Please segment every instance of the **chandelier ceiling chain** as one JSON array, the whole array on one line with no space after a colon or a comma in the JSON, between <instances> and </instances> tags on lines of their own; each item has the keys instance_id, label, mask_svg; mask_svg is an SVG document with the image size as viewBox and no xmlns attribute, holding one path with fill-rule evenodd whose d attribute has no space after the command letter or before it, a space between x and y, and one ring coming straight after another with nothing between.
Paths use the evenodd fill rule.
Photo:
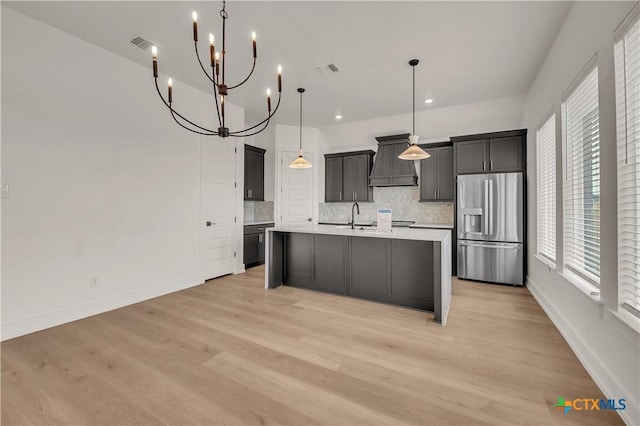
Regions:
<instances>
[{"instance_id":1,"label":"chandelier ceiling chain","mask_svg":"<svg viewBox=\"0 0 640 426\"><path fill-rule=\"evenodd\" d=\"M185 129L200 135L225 137L248 137L264 131L268 126L271 119L280 106L282 89L282 67L278 65L277 74L278 98L275 109L271 109L271 91L267 88L267 117L256 124L241 130L231 131L226 125L225 102L230 91L240 87L250 79L255 69L257 60L257 46L255 32L252 32L252 44L253 64L247 76L237 84L230 86L226 85L226 21L229 15L226 9L226 1L223 1L220 13L222 20L222 51L216 51L213 34L209 34L209 47L211 74L207 71L200 57L198 46L198 34L197 13L193 11L193 38L196 57L203 72L212 84L218 129L214 130L198 125L181 114L173 107L173 91L172 78L168 82L167 100L162 94L158 85L158 51L156 46L152 46L153 75L157 92L176 123Z\"/></svg>"}]
</instances>

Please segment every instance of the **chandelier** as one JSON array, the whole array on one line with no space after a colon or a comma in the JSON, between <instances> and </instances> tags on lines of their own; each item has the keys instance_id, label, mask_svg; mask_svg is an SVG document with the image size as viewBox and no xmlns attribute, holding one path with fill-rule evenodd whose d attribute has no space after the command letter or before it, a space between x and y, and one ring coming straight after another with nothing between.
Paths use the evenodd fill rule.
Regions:
<instances>
[{"instance_id":1,"label":"chandelier","mask_svg":"<svg viewBox=\"0 0 640 426\"><path fill-rule=\"evenodd\" d=\"M223 4L220 14L222 18L222 51L216 51L213 34L209 33L210 73L205 69L198 50L198 36L197 13L193 11L193 37L196 57L202 70L212 85L218 124L219 126L217 130L208 129L195 123L176 111L173 105L173 92L172 79L168 80L167 100L163 97L158 85L158 51L156 46L152 46L153 74L158 95L169 110L172 117L176 123L185 129L201 135L225 137L248 137L259 133L266 129L272 116L276 113L281 101L282 83L282 69L280 64L277 69L277 76L278 98L275 109L271 109L271 92L268 88L266 93L267 113L267 118L252 126L241 130L231 130L226 126L225 117L225 102L230 91L238 88L248 81L255 69L257 56L256 34L252 31L252 42L253 64L250 71L244 80L234 85L227 85L225 72L226 44L226 21L228 17L226 10L226 0Z\"/></svg>"},{"instance_id":2,"label":"chandelier","mask_svg":"<svg viewBox=\"0 0 640 426\"><path fill-rule=\"evenodd\" d=\"M298 157L292 161L289 165L290 168L297 169L307 169L312 167L312 165L309 161L305 159L303 155L302 144L302 133L303 129L302 124L303 124L302 119L303 119L302 108L302 100L303 94L306 90L303 88L298 88L297 90L300 95L300 142L298 154Z\"/></svg>"},{"instance_id":3,"label":"chandelier","mask_svg":"<svg viewBox=\"0 0 640 426\"><path fill-rule=\"evenodd\" d=\"M419 160L429 158L430 154L425 151L417 145L419 136L415 134L415 67L419 64L419 59L411 59L408 64L412 67L413 77L413 83L412 112L413 122L412 133L409 137L409 147L398 156L399 159L406 160Z\"/></svg>"}]
</instances>

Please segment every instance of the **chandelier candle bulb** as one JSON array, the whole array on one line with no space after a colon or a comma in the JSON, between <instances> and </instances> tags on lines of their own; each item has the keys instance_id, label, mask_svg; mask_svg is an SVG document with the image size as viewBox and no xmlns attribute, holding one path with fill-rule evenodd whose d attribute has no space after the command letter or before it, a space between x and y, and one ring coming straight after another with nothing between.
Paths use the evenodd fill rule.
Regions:
<instances>
[{"instance_id":1,"label":"chandelier candle bulb","mask_svg":"<svg viewBox=\"0 0 640 426\"><path fill-rule=\"evenodd\" d=\"M158 73L157 54L157 48L156 46L152 46L152 52L153 70L153 74L154 78L157 78L158 77Z\"/></svg>"},{"instance_id":2,"label":"chandelier candle bulb","mask_svg":"<svg viewBox=\"0 0 640 426\"><path fill-rule=\"evenodd\" d=\"M172 103L172 80L173 79L169 78L168 83L168 102L171 103Z\"/></svg>"},{"instance_id":3,"label":"chandelier candle bulb","mask_svg":"<svg viewBox=\"0 0 640 426\"><path fill-rule=\"evenodd\" d=\"M211 67L214 67L215 63L215 50L214 35L210 33L209 35L210 49L210 63Z\"/></svg>"},{"instance_id":4,"label":"chandelier candle bulb","mask_svg":"<svg viewBox=\"0 0 640 426\"><path fill-rule=\"evenodd\" d=\"M254 59L257 58L257 50L256 39L256 35L255 31L253 32L252 33L252 39L253 53L253 57Z\"/></svg>"},{"instance_id":5,"label":"chandelier candle bulb","mask_svg":"<svg viewBox=\"0 0 640 426\"><path fill-rule=\"evenodd\" d=\"M215 52L215 72L217 77L219 74L219 59L220 57L219 52Z\"/></svg>"},{"instance_id":6,"label":"chandelier candle bulb","mask_svg":"<svg viewBox=\"0 0 640 426\"><path fill-rule=\"evenodd\" d=\"M278 71L278 92L280 93L282 90L282 66L280 65L279 64L277 69Z\"/></svg>"},{"instance_id":7,"label":"chandelier candle bulb","mask_svg":"<svg viewBox=\"0 0 640 426\"><path fill-rule=\"evenodd\" d=\"M198 37L197 32L198 34L197 23L197 12L194 11L192 14L193 20L193 36L194 42L197 42L198 41Z\"/></svg>"},{"instance_id":8,"label":"chandelier candle bulb","mask_svg":"<svg viewBox=\"0 0 640 426\"><path fill-rule=\"evenodd\" d=\"M220 102L221 108L221 115L223 119L225 116L224 98L224 96L221 96L221 104Z\"/></svg>"},{"instance_id":9,"label":"chandelier candle bulb","mask_svg":"<svg viewBox=\"0 0 640 426\"><path fill-rule=\"evenodd\" d=\"M267 89L267 103L269 113L271 110L271 100L270 95L271 97L271 93L270 89Z\"/></svg>"}]
</instances>

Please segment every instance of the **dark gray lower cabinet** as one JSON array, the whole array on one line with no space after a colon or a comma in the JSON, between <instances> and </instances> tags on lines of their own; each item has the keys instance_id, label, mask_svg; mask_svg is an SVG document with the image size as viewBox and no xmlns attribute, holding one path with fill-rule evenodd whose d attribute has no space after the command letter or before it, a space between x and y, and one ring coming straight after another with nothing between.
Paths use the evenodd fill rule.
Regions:
<instances>
[{"instance_id":1,"label":"dark gray lower cabinet","mask_svg":"<svg viewBox=\"0 0 640 426\"><path fill-rule=\"evenodd\" d=\"M347 294L346 277L347 247L348 237L338 236L298 233L290 233L285 235L285 257L286 261L284 275L284 283L289 285L340 294Z\"/></svg>"},{"instance_id":2,"label":"dark gray lower cabinet","mask_svg":"<svg viewBox=\"0 0 640 426\"><path fill-rule=\"evenodd\" d=\"M391 264L392 302L398 304L428 310L433 310L434 302L434 290L433 263L424 260L434 259L433 242L427 241L403 240L391 240Z\"/></svg>"},{"instance_id":3,"label":"dark gray lower cabinet","mask_svg":"<svg viewBox=\"0 0 640 426\"><path fill-rule=\"evenodd\" d=\"M434 243L429 241L401 240L379 238L338 236L318 234L286 233L284 237L284 256L285 262L283 284L346 295L371 300L434 311L434 273L433 269Z\"/></svg>"},{"instance_id":4,"label":"dark gray lower cabinet","mask_svg":"<svg viewBox=\"0 0 640 426\"><path fill-rule=\"evenodd\" d=\"M269 227L273 227L273 223L265 223L267 224L255 225L244 225L244 240L243 263L248 266L254 266L264 264L265 260L265 229Z\"/></svg>"},{"instance_id":5,"label":"dark gray lower cabinet","mask_svg":"<svg viewBox=\"0 0 640 426\"><path fill-rule=\"evenodd\" d=\"M285 237L285 256L284 283L295 283L296 286L315 289L313 277L313 272L314 260L313 256L314 234L300 233L288 233Z\"/></svg>"},{"instance_id":6,"label":"dark gray lower cabinet","mask_svg":"<svg viewBox=\"0 0 640 426\"><path fill-rule=\"evenodd\" d=\"M390 239L351 237L350 264L350 268L351 282L349 288L349 295L385 302L390 302L390 266L388 263L390 251Z\"/></svg>"},{"instance_id":7,"label":"dark gray lower cabinet","mask_svg":"<svg viewBox=\"0 0 640 426\"><path fill-rule=\"evenodd\" d=\"M346 276L347 254L348 238L343 236L322 235L316 234L314 240L314 267L315 289L340 294L347 294Z\"/></svg>"}]
</instances>

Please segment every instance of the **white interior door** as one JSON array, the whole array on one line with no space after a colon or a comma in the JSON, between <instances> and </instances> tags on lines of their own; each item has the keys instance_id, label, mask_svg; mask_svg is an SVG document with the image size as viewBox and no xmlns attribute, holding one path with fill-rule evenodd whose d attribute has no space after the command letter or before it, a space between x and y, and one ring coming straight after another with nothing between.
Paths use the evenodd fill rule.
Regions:
<instances>
[{"instance_id":1,"label":"white interior door","mask_svg":"<svg viewBox=\"0 0 640 426\"><path fill-rule=\"evenodd\" d=\"M204 279L209 279L232 273L234 269L234 262L235 192L235 170L236 166L235 155L235 143L232 139L206 138L202 137L201 143L201 261Z\"/></svg>"},{"instance_id":2,"label":"white interior door","mask_svg":"<svg viewBox=\"0 0 640 426\"><path fill-rule=\"evenodd\" d=\"M292 169L287 166L298 156L297 152L289 151L283 151L281 155L281 187L281 221L282 225L297 225L308 224L313 221L313 168L305 169ZM315 164L313 152L304 152L305 158L313 164Z\"/></svg>"}]
</instances>

